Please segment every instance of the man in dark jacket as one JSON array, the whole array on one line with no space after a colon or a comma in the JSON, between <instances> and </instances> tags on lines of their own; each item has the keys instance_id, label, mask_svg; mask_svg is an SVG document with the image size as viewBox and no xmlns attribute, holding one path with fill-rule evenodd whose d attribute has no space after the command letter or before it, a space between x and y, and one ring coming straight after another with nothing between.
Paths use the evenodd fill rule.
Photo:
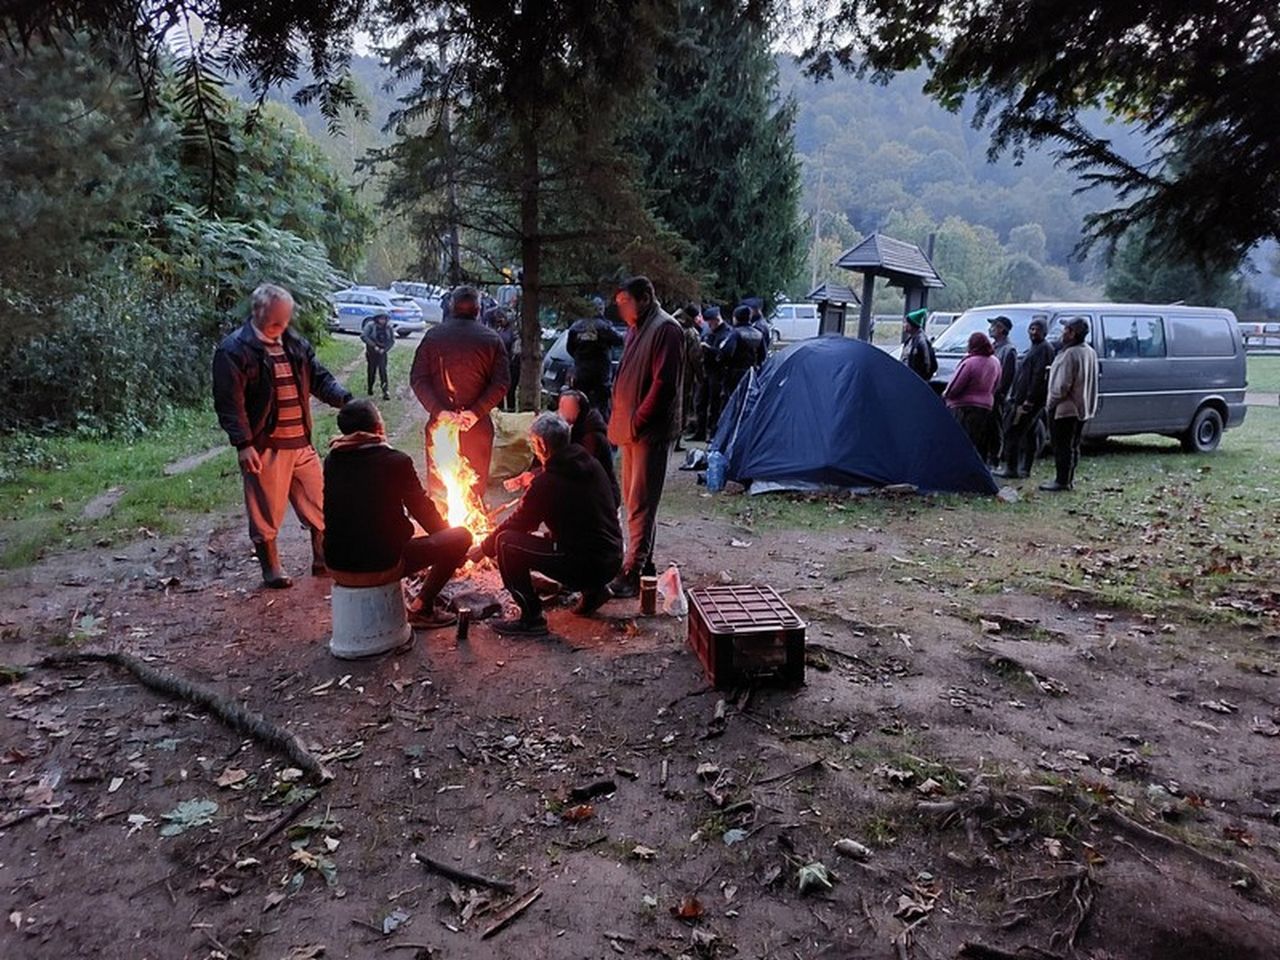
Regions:
<instances>
[{"instance_id":1,"label":"man in dark jacket","mask_svg":"<svg viewBox=\"0 0 1280 960\"><path fill-rule=\"evenodd\" d=\"M630 328L614 386L608 433L609 441L621 448L623 473L621 486L627 518L628 540L623 571L610 586L615 597L637 597L640 576L655 573L653 558L658 508L665 480L671 447L680 432L679 416L684 364L684 335L678 323L659 306L651 281L642 276L627 280L614 297L620 315Z\"/></svg>"},{"instance_id":2,"label":"man in dark jacket","mask_svg":"<svg viewBox=\"0 0 1280 960\"><path fill-rule=\"evenodd\" d=\"M932 345L924 334L923 329L928 313L926 309L918 309L907 314L904 319L903 328L903 345L900 360L927 382L931 381L938 368L936 357Z\"/></svg>"},{"instance_id":3,"label":"man in dark jacket","mask_svg":"<svg viewBox=\"0 0 1280 960\"><path fill-rule=\"evenodd\" d=\"M371 400L355 400L343 407L336 418L342 435L333 439L324 467L325 555L337 581L346 586L372 585L426 572L425 581L411 612L410 623L421 628L444 627L456 621L456 616L435 604L440 591L462 564L473 539L465 527L449 528L419 482L412 458L388 445L382 418ZM416 537L409 516L421 526L426 535Z\"/></svg>"},{"instance_id":4,"label":"man in dark jacket","mask_svg":"<svg viewBox=\"0 0 1280 960\"><path fill-rule=\"evenodd\" d=\"M761 334L763 349L761 363L768 356L768 352L773 340L773 330L763 314L763 300L758 297L750 297L742 302L751 309L750 322L751 326Z\"/></svg>"},{"instance_id":5,"label":"man in dark jacket","mask_svg":"<svg viewBox=\"0 0 1280 960\"><path fill-rule=\"evenodd\" d=\"M762 334L751 324L751 308L745 304L736 307L733 314L733 327L721 345L720 356L725 372L724 394L726 398L732 394L748 370L760 366L764 361L767 348Z\"/></svg>"},{"instance_id":6,"label":"man in dark jacket","mask_svg":"<svg viewBox=\"0 0 1280 960\"><path fill-rule=\"evenodd\" d=\"M703 375L696 400L697 416L693 439L697 441L704 441L715 432L724 399L725 366L719 352L725 340L730 334L730 327L723 322L719 305L706 306L703 316L708 326L701 340L701 359Z\"/></svg>"},{"instance_id":7,"label":"man in dark jacket","mask_svg":"<svg viewBox=\"0 0 1280 960\"><path fill-rule=\"evenodd\" d=\"M429 474L432 470L432 434L440 424L454 424L458 427L460 451L476 475L474 490L476 497L482 500L488 485L494 430L490 414L506 395L510 375L507 354L498 333L478 322L479 296L474 287L460 286L453 291L451 297L452 319L428 330L417 347L410 375L412 389L429 416L426 428L426 460Z\"/></svg>"},{"instance_id":8,"label":"man in dark jacket","mask_svg":"<svg viewBox=\"0 0 1280 960\"><path fill-rule=\"evenodd\" d=\"M367 375L367 395L372 396L375 378L380 378L383 400L389 400L387 373L388 352L395 346L396 334L387 314L378 314L364 321L361 337L366 349Z\"/></svg>"},{"instance_id":9,"label":"man in dark jacket","mask_svg":"<svg viewBox=\"0 0 1280 960\"><path fill-rule=\"evenodd\" d=\"M1008 339L1012 328L1012 321L1006 316L998 315L989 322L989 333L995 357L1001 364L1001 377L995 388L993 406L989 423L989 433L983 461L994 467L1000 465L1002 446L1003 430L1008 414L1008 397L1016 371L1017 359L1017 347Z\"/></svg>"},{"instance_id":10,"label":"man in dark jacket","mask_svg":"<svg viewBox=\"0 0 1280 960\"><path fill-rule=\"evenodd\" d=\"M605 302L598 296L592 300L596 313L591 317L578 319L570 326L565 347L574 362L570 383L576 389L586 394L595 408L605 415L609 407L611 378L612 350L623 345L623 338L605 316Z\"/></svg>"},{"instance_id":11,"label":"man in dark jacket","mask_svg":"<svg viewBox=\"0 0 1280 960\"><path fill-rule=\"evenodd\" d=\"M1025 479L1029 476L1037 454L1039 428L1046 404L1048 387L1048 375L1055 353L1053 346L1047 342L1047 321L1038 315L1028 323L1028 334L1032 345L1017 364L1008 399L1009 411L1004 438L1004 454L1005 466L993 472L997 477Z\"/></svg>"},{"instance_id":12,"label":"man in dark jacket","mask_svg":"<svg viewBox=\"0 0 1280 960\"><path fill-rule=\"evenodd\" d=\"M261 284L253 293L251 318L222 341L214 354L212 376L214 407L221 426L238 452L250 537L261 566L265 586L285 589L293 584L281 567L276 542L289 502L312 537L312 574L324 574L322 487L321 465L311 441L312 424L310 402L312 395L337 408L349 401L352 396L317 359L309 342L289 329L295 305L290 292L273 284Z\"/></svg>"},{"instance_id":13,"label":"man in dark jacket","mask_svg":"<svg viewBox=\"0 0 1280 960\"><path fill-rule=\"evenodd\" d=\"M485 325L497 332L502 342L508 358L509 378L508 390L503 402L503 409L514 412L517 408L517 393L519 385L521 357L519 335L506 310L499 306L494 306L484 313L482 319Z\"/></svg>"},{"instance_id":14,"label":"man in dark jacket","mask_svg":"<svg viewBox=\"0 0 1280 960\"><path fill-rule=\"evenodd\" d=\"M585 394L571 388L564 388L559 395L557 413L571 427L570 442L580 446L599 462L608 480L615 501L615 509L621 505L621 495L613 460L613 449L608 440L606 424L598 411L592 408ZM510 492L526 489L541 470L541 464L535 457L529 468L521 474L504 481L504 488Z\"/></svg>"},{"instance_id":15,"label":"man in dark jacket","mask_svg":"<svg viewBox=\"0 0 1280 960\"><path fill-rule=\"evenodd\" d=\"M680 324L685 337L684 382L681 397L681 437L686 429L692 427L696 412L695 401L703 376L703 370L701 360L701 308L699 304L691 302L675 314L675 318ZM679 451L683 449L678 437L674 448Z\"/></svg>"},{"instance_id":16,"label":"man in dark jacket","mask_svg":"<svg viewBox=\"0 0 1280 960\"><path fill-rule=\"evenodd\" d=\"M586 617L609 599L608 582L622 568L622 537L611 492L599 462L578 445L570 443L570 426L556 413L542 413L530 428L530 444L543 468L530 485L516 511L469 554L473 561L485 556L495 558L505 586L521 610L517 618L493 623L494 630L504 635L539 636L547 634L547 623L530 575L535 571L583 594L574 612ZM550 535L540 537L533 532L545 524Z\"/></svg>"}]
</instances>

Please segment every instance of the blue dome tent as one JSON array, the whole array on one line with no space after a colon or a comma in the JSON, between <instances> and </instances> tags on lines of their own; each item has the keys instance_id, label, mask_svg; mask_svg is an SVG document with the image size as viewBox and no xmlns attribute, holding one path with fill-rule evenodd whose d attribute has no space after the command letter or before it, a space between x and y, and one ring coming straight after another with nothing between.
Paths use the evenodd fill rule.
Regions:
<instances>
[{"instance_id":1,"label":"blue dome tent","mask_svg":"<svg viewBox=\"0 0 1280 960\"><path fill-rule=\"evenodd\" d=\"M859 487L911 484L923 491L993 494L999 489L968 438L931 387L891 355L867 343L835 334L795 343L771 357L755 377L744 378L723 410L711 447L727 457L727 478L742 483L760 483L802 489L816 486Z\"/></svg>"}]
</instances>

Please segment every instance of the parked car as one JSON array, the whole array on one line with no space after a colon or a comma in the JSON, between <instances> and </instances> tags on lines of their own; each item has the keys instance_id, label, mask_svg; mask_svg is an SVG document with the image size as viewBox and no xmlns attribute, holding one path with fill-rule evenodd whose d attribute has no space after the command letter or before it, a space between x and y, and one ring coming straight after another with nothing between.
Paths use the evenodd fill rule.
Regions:
<instances>
[{"instance_id":1,"label":"parked car","mask_svg":"<svg viewBox=\"0 0 1280 960\"><path fill-rule=\"evenodd\" d=\"M809 302L788 302L778 304L767 320L773 332L773 344L780 345L818 336L820 326L820 312L817 304Z\"/></svg>"},{"instance_id":2,"label":"parked car","mask_svg":"<svg viewBox=\"0 0 1280 960\"><path fill-rule=\"evenodd\" d=\"M412 298L421 310L424 323L431 325L442 322L443 318L441 303L446 291L437 285L413 281L396 281L391 284L391 291Z\"/></svg>"},{"instance_id":3,"label":"parked car","mask_svg":"<svg viewBox=\"0 0 1280 960\"><path fill-rule=\"evenodd\" d=\"M411 333L423 331L426 327L421 309L411 297L392 291L363 287L353 287L330 295L336 310L336 322L332 328L340 332L361 333L364 321L380 313L387 313L398 337L406 337Z\"/></svg>"},{"instance_id":4,"label":"parked car","mask_svg":"<svg viewBox=\"0 0 1280 960\"><path fill-rule=\"evenodd\" d=\"M573 369L573 360L567 349L568 330L562 330L555 338L551 345L544 350L541 384L541 393L544 404L548 409L554 409L561 391L567 385ZM616 374L621 357L622 347L615 347L611 352L611 377ZM625 326L619 326L615 324L615 329L623 336L627 335Z\"/></svg>"},{"instance_id":5,"label":"parked car","mask_svg":"<svg viewBox=\"0 0 1280 960\"><path fill-rule=\"evenodd\" d=\"M1156 433L1178 438L1188 452L1209 452L1219 445L1224 429L1239 426L1245 418L1246 360L1243 341L1234 313L1225 309L1176 305L1047 302L983 306L966 311L934 342L939 368L933 384L941 390L966 352L968 336L975 331L987 332L991 318L1004 314L1014 325L1009 337L1021 355L1030 345L1026 327L1033 317L1047 321L1050 341L1059 344L1062 324L1079 315L1089 319L1089 340L1099 358L1099 408L1097 416L1085 424L1084 436L1095 441L1114 435Z\"/></svg>"},{"instance_id":6,"label":"parked car","mask_svg":"<svg viewBox=\"0 0 1280 960\"><path fill-rule=\"evenodd\" d=\"M928 314L924 332L930 340L934 340L946 330L961 314L957 312L945 312L933 311Z\"/></svg>"}]
</instances>

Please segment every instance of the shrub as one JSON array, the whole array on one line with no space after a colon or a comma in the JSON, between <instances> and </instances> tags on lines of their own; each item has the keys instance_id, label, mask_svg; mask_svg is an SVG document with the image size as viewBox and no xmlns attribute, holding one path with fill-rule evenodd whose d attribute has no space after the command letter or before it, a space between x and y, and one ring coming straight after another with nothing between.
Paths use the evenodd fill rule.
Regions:
<instances>
[{"instance_id":1,"label":"shrub","mask_svg":"<svg viewBox=\"0 0 1280 960\"><path fill-rule=\"evenodd\" d=\"M65 430L103 434L140 433L161 422L173 407L195 404L207 396L212 342L197 332L202 315L201 305L188 296L165 296L124 274L105 274L87 291L73 296L57 307L54 315L37 320L44 328L19 340L0 374L0 391L9 401L0 407L0 430Z\"/></svg>"}]
</instances>

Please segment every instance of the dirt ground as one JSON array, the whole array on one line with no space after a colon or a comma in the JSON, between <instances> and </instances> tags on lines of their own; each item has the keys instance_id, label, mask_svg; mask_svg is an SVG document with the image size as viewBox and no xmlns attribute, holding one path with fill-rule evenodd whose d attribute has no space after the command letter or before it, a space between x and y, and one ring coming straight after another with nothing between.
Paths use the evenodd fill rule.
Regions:
<instances>
[{"instance_id":1,"label":"dirt ground","mask_svg":"<svg viewBox=\"0 0 1280 960\"><path fill-rule=\"evenodd\" d=\"M547 641L505 641L481 623L460 643L452 630L419 633L409 653L362 664L336 661L327 654L329 580L301 577L292 592L261 591L238 514L208 519L181 540L150 540L84 557L53 559L0 583L0 663L31 664L48 652L121 649L238 702L295 733L335 774L315 793L280 755L233 732L198 708L159 696L107 664L34 669L0 688L0 883L4 912L0 956L18 958L522 957L992 958L1070 956L1118 960L1260 960L1280 956L1280 926L1272 893L1280 849L1276 635L1265 629L1202 627L1007 592L965 597L924 577L905 530L867 526L761 534L699 515L689 475L673 473L674 505L659 530L661 558L679 561L688 587L733 580L777 585L809 624L806 685L711 691L679 618L638 616L635 602L613 602L593 621L555 607ZM418 864L414 854L511 885L506 892L450 880ZM511 898L541 893L504 928L486 937ZM304 564L304 539L292 530L282 550L294 570ZM570 791L605 779L613 785L584 801ZM832 846L844 838L865 846L847 857Z\"/></svg>"}]
</instances>

